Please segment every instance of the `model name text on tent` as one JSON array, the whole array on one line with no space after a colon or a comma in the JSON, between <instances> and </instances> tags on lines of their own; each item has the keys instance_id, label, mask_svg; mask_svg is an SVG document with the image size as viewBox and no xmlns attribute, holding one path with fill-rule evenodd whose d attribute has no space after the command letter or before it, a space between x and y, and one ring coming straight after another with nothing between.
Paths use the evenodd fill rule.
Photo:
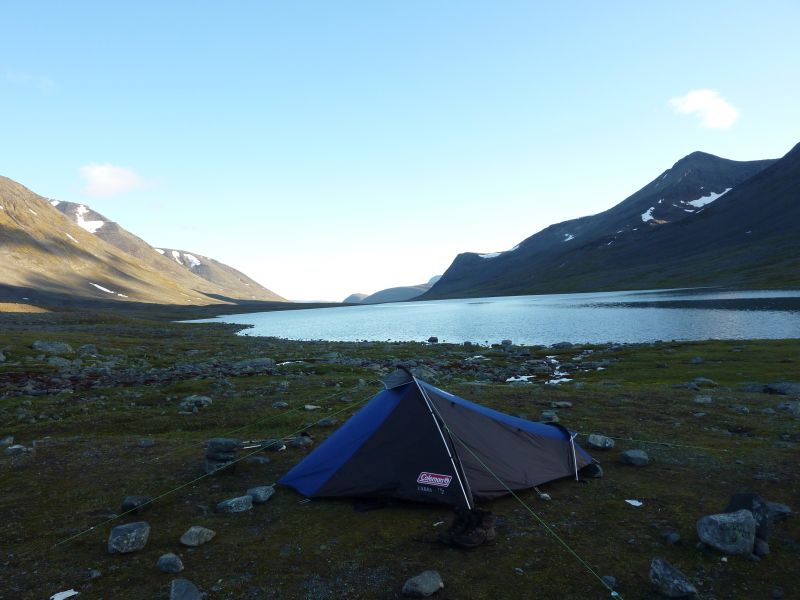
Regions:
<instances>
[{"instance_id":1,"label":"model name text on tent","mask_svg":"<svg viewBox=\"0 0 800 600\"><path fill-rule=\"evenodd\" d=\"M442 487L448 487L452 480L452 476L426 472L421 472L417 479L417 483Z\"/></svg>"}]
</instances>

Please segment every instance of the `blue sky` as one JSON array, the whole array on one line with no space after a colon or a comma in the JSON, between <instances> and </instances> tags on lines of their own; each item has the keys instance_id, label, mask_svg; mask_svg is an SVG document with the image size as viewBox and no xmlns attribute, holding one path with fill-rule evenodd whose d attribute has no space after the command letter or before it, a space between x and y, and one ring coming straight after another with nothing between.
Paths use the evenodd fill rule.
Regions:
<instances>
[{"instance_id":1,"label":"blue sky","mask_svg":"<svg viewBox=\"0 0 800 600\"><path fill-rule=\"evenodd\" d=\"M443 272L460 251L504 251L553 222L599 212L615 205L694 149L740 160L780 157L800 140L800 49L798 1L636 3L434 2L396 2L18 2L5 5L0 43L0 173L47 197L86 203L152 244L194 251L233 265L287 298L340 300L351 293L419 283Z\"/></svg>"}]
</instances>

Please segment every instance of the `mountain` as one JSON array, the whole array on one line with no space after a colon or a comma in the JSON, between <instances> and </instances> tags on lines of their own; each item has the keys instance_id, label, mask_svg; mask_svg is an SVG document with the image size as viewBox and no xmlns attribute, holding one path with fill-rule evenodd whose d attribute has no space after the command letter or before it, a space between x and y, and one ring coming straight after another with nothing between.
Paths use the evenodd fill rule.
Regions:
<instances>
[{"instance_id":1,"label":"mountain","mask_svg":"<svg viewBox=\"0 0 800 600\"><path fill-rule=\"evenodd\" d=\"M603 213L551 225L508 251L488 254L460 253L439 282L419 299L598 291L617 289L637 289L715 285L760 287L800 285L800 274L795 267L798 254L791 255L790 248L797 248L799 237L800 176L797 171L799 144L781 160L733 161L697 151L685 157L634 194Z\"/></svg>"},{"instance_id":2,"label":"mountain","mask_svg":"<svg viewBox=\"0 0 800 600\"><path fill-rule=\"evenodd\" d=\"M216 294L231 298L264 301L286 301L282 297L267 289L232 267L196 253L170 249L155 248L96 211L83 204L54 200L50 203L81 227L121 250L142 260L188 286L197 285L193 274L215 285L203 290L212 294Z\"/></svg>"},{"instance_id":3,"label":"mountain","mask_svg":"<svg viewBox=\"0 0 800 600\"><path fill-rule=\"evenodd\" d=\"M371 304L407 301L418 297L429 290L442 277L437 275L433 277L426 283L410 286L402 286L385 289L369 295L358 293L349 295L343 302L348 303Z\"/></svg>"},{"instance_id":4,"label":"mountain","mask_svg":"<svg viewBox=\"0 0 800 600\"><path fill-rule=\"evenodd\" d=\"M252 294L213 283L176 264L157 252L140 239L85 206L47 200L8 178L0 177L0 283L6 289L30 290L85 299L121 300L163 304L208 304L229 299L252 299ZM66 204L62 209L71 215L63 214L54 204Z\"/></svg>"}]
</instances>

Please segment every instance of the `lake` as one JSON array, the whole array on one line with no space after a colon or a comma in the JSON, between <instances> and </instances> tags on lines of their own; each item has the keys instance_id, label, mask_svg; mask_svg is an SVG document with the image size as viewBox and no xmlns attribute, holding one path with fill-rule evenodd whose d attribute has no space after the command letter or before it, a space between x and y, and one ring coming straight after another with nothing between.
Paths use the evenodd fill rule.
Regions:
<instances>
[{"instance_id":1,"label":"lake","mask_svg":"<svg viewBox=\"0 0 800 600\"><path fill-rule=\"evenodd\" d=\"M267 336L298 340L359 341L424 341L435 335L441 342L490 344L509 339L518 344L547 345L564 341L574 343L636 343L660 340L745 339L800 338L800 290L782 291L733 291L713 289L683 289L479 298L397 303L228 315L196 322L220 322L251 325L242 335Z\"/></svg>"}]
</instances>

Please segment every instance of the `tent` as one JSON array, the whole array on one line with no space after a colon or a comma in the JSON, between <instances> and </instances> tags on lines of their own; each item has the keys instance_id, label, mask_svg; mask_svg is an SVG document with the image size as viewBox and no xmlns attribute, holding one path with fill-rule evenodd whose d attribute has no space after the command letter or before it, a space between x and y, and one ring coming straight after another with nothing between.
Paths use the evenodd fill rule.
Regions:
<instances>
[{"instance_id":1,"label":"tent","mask_svg":"<svg viewBox=\"0 0 800 600\"><path fill-rule=\"evenodd\" d=\"M406 372L398 372L383 383L387 387L375 396L326 440L278 481L308 497L384 497L473 508L475 500L489 499L568 476L577 477L578 471L593 460L574 440L574 435L559 425L533 422L499 412L463 399L431 385Z\"/></svg>"}]
</instances>

